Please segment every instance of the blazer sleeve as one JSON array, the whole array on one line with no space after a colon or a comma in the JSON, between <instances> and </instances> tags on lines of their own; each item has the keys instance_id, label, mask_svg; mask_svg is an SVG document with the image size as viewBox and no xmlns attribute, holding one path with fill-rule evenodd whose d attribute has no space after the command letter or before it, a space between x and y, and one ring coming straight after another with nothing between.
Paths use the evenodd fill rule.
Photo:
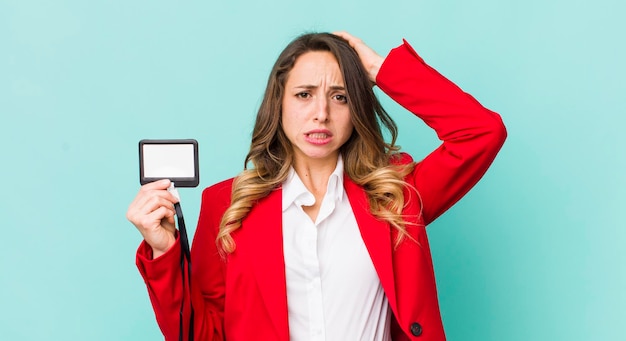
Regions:
<instances>
[{"instance_id":1,"label":"blazer sleeve","mask_svg":"<svg viewBox=\"0 0 626 341\"><path fill-rule=\"evenodd\" d=\"M399 104L420 118L435 131L442 144L421 161L417 163L413 172L406 180L418 190L422 203L422 213L425 224L429 224L465 195L480 179L491 164L506 139L507 132L500 116L496 113L482 106L478 101L426 64L410 45L404 40L404 44L392 50L383 63L377 76L376 83L379 88Z\"/></svg>"},{"instance_id":2,"label":"blazer sleeve","mask_svg":"<svg viewBox=\"0 0 626 341\"><path fill-rule=\"evenodd\" d=\"M194 316L194 340L224 340L223 320L224 310L224 292L225 264L218 252L215 242L220 220L223 212L228 206L230 192L224 182L208 188L203 191L200 215L191 251L192 257L192 276L191 291L187 284L183 289L181 267L181 252L178 241L171 249L157 259L152 259L151 248L144 241L139 247L136 258L136 264L146 284L157 322L166 340L179 340L180 307L184 303L183 316L183 336L187 338L191 312L190 297L193 306ZM185 277L189 269L185 268Z\"/></svg>"}]
</instances>

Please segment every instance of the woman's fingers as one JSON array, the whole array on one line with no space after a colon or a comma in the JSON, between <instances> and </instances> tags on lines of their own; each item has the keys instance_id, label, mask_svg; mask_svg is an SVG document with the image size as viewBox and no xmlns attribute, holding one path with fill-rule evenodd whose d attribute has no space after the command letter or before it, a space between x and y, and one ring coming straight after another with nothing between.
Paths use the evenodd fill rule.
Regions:
<instances>
[{"instance_id":1,"label":"woman's fingers","mask_svg":"<svg viewBox=\"0 0 626 341\"><path fill-rule=\"evenodd\" d=\"M356 51L360 58L361 62L368 73L369 80L374 83L376 82L376 78L379 70L384 60L384 58L379 55L372 49L368 46L359 38L354 36L347 32L342 31L338 32L332 33L346 40L352 48Z\"/></svg>"},{"instance_id":2,"label":"woman's fingers","mask_svg":"<svg viewBox=\"0 0 626 341\"><path fill-rule=\"evenodd\" d=\"M146 184L142 186L141 187L140 191L143 190L163 189L167 189L170 186L171 182L169 179L161 179L163 180L154 181Z\"/></svg>"},{"instance_id":3,"label":"woman's fingers","mask_svg":"<svg viewBox=\"0 0 626 341\"><path fill-rule=\"evenodd\" d=\"M127 218L134 223L137 221L137 216L141 214L146 214L153 211L160 206L165 206L173 209L173 205L178 202L178 199L168 191L166 190L169 185L169 180L164 180L147 184L142 186L137 195L131 203L127 212Z\"/></svg>"},{"instance_id":4,"label":"woman's fingers","mask_svg":"<svg viewBox=\"0 0 626 341\"><path fill-rule=\"evenodd\" d=\"M156 256L168 250L175 241L175 230L176 230L174 217L175 215L174 204L178 202L177 198L167 191L170 181L168 180L161 180L142 186L137 195L129 206L127 213L127 219L134 224L145 240L153 248L153 255Z\"/></svg>"}]
</instances>

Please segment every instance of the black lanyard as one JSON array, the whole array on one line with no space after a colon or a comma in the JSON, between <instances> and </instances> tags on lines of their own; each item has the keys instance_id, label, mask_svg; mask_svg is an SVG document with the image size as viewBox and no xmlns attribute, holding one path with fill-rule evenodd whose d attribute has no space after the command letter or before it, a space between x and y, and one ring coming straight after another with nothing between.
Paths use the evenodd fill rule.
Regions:
<instances>
[{"instance_id":1,"label":"black lanyard","mask_svg":"<svg viewBox=\"0 0 626 341\"><path fill-rule=\"evenodd\" d=\"M181 251L181 265L182 285L183 293L179 316L179 340L183 341L183 328L184 322L183 316L185 301L185 283L188 282L189 294L190 316L188 339L189 341L193 341L194 333L194 312L192 303L191 284L191 261L190 246L187 234L183 215L180 203L176 203L174 206L178 222ZM185 264L187 268L187 276L185 276Z\"/></svg>"}]
</instances>

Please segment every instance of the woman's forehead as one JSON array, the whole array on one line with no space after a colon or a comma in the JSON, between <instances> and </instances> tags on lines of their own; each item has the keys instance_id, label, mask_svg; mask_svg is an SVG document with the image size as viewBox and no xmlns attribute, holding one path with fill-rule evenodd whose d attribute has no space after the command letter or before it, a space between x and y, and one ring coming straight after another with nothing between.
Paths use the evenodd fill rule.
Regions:
<instances>
[{"instance_id":1,"label":"woman's forehead","mask_svg":"<svg viewBox=\"0 0 626 341\"><path fill-rule=\"evenodd\" d=\"M303 54L297 58L292 69L290 71L287 78L287 83L298 86L318 86L323 85L343 87L344 83L343 77L337 60L333 54L327 51L311 51Z\"/></svg>"}]
</instances>

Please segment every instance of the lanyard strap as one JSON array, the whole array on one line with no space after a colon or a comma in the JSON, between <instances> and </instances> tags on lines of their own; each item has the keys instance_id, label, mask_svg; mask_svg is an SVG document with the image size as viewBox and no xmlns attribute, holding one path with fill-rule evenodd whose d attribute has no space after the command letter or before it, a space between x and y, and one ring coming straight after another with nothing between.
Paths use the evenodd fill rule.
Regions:
<instances>
[{"instance_id":1,"label":"lanyard strap","mask_svg":"<svg viewBox=\"0 0 626 341\"><path fill-rule=\"evenodd\" d=\"M185 302L185 283L188 282L187 284L189 291L190 318L189 327L188 340L193 341L194 335L194 313L191 296L191 261L190 246L185 225L184 218L180 204L179 202L174 205L178 223L181 251L181 265L182 285L183 293L180 310L179 319L179 340L183 341L183 327L184 323L183 314ZM185 268L187 268L187 276L185 276Z\"/></svg>"}]
</instances>

